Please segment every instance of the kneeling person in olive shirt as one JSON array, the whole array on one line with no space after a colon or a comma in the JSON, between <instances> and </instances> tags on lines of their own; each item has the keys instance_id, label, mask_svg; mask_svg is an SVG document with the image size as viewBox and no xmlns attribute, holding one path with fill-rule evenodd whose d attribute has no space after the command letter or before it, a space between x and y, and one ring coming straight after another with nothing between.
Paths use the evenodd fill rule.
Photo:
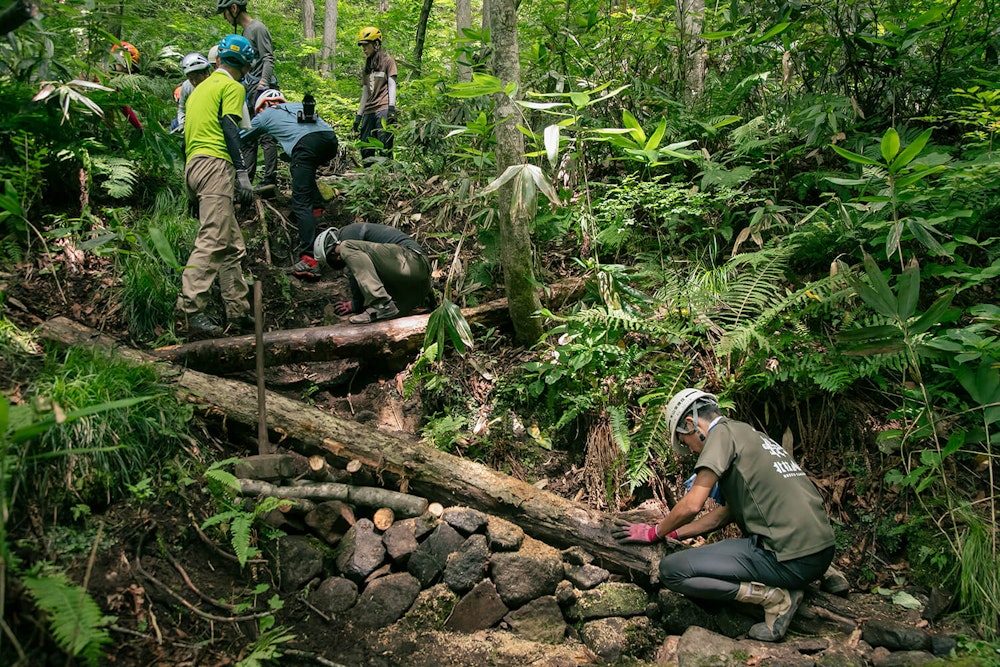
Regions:
<instances>
[{"instance_id":1,"label":"kneeling person in olive shirt","mask_svg":"<svg viewBox=\"0 0 1000 667\"><path fill-rule=\"evenodd\" d=\"M678 454L698 453L695 480L690 490L657 525L620 523L614 532L617 539L629 543L654 542L662 538L687 539L736 523L748 538L729 539L667 555L659 564L660 581L670 590L694 597L717 600L734 600L763 606L766 620L753 626L748 635L763 642L781 640L803 597L802 588L825 573L834 555L834 534L818 492L803 470L777 442L747 424L720 416L716 396L690 387L673 396L665 411L674 449ZM725 503L698 517L716 483Z\"/></svg>"},{"instance_id":2,"label":"kneeling person in olive shirt","mask_svg":"<svg viewBox=\"0 0 1000 667\"><path fill-rule=\"evenodd\" d=\"M417 306L425 303L431 292L430 265L426 253L418 243L402 231L386 225L373 223L354 223L339 229L329 228L317 236L314 248L315 258L322 264L348 270L353 300L337 303L335 309L338 315L354 314L348 320L353 324L365 324L407 315Z\"/></svg>"}]
</instances>

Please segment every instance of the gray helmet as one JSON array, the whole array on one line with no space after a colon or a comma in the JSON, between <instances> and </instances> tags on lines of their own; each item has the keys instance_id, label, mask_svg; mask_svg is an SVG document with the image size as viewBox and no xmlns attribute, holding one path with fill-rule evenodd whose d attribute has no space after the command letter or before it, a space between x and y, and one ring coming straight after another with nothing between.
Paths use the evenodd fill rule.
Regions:
<instances>
[{"instance_id":1,"label":"gray helmet","mask_svg":"<svg viewBox=\"0 0 1000 667\"><path fill-rule=\"evenodd\" d=\"M711 407L713 411L718 411L718 399L715 395L693 388L686 388L677 393L669 402L665 409L666 423L671 439L671 445L675 452L681 455L690 454L690 449L679 440L678 429L683 420L690 413L697 425L699 409Z\"/></svg>"},{"instance_id":2,"label":"gray helmet","mask_svg":"<svg viewBox=\"0 0 1000 667\"><path fill-rule=\"evenodd\" d=\"M315 259L322 265L329 265L328 257L332 256L334 249L340 242L339 229L331 227L325 230L318 235L315 240L313 250Z\"/></svg>"},{"instance_id":3,"label":"gray helmet","mask_svg":"<svg viewBox=\"0 0 1000 667\"><path fill-rule=\"evenodd\" d=\"M245 8L248 0L217 0L217 5L216 14L220 14L227 8L234 4L238 5L241 8Z\"/></svg>"},{"instance_id":4,"label":"gray helmet","mask_svg":"<svg viewBox=\"0 0 1000 667\"><path fill-rule=\"evenodd\" d=\"M210 63L201 53L188 53L181 61L180 66L185 76L191 73L208 69L210 68Z\"/></svg>"}]
</instances>

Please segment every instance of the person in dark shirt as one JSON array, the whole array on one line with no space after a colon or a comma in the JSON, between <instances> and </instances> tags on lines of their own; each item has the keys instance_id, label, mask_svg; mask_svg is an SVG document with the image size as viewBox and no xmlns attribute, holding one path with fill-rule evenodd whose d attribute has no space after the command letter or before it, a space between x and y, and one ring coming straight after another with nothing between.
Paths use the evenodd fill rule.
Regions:
<instances>
[{"instance_id":1,"label":"person in dark shirt","mask_svg":"<svg viewBox=\"0 0 1000 667\"><path fill-rule=\"evenodd\" d=\"M407 315L417 306L425 303L431 292L430 265L425 251L416 241L402 231L386 225L373 223L353 223L340 229L329 228L318 235L313 249L316 261L334 268L347 268L353 299L335 304L335 311L339 316L350 315L349 322L353 324L365 324Z\"/></svg>"},{"instance_id":2,"label":"person in dark shirt","mask_svg":"<svg viewBox=\"0 0 1000 667\"><path fill-rule=\"evenodd\" d=\"M740 539L724 539L701 547L675 552L664 557L659 564L660 581L670 590L698 598L738 601L763 606L766 620L751 627L749 636L762 642L782 639L803 597L802 589L811 581L824 575L834 556L834 534L818 491L805 473L780 444L745 423L721 416L716 396L690 387L674 395L664 411L674 450L679 454L697 453L696 476L689 491L657 525L619 521L613 535L624 543L649 543L664 539L682 540L709 533L735 522L747 537ZM702 516L701 512L716 484L724 502Z\"/></svg>"}]
</instances>

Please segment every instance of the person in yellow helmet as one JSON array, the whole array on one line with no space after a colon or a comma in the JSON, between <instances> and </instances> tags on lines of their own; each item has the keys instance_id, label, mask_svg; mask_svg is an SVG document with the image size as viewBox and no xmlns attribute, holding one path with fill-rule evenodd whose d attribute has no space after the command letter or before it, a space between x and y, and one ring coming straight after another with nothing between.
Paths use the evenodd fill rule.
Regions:
<instances>
[{"instance_id":1,"label":"person in yellow helmet","mask_svg":"<svg viewBox=\"0 0 1000 667\"><path fill-rule=\"evenodd\" d=\"M352 129L359 134L359 140L364 143L371 138L379 140L385 148L379 154L388 157L391 153L394 134L386 127L395 122L396 110L396 90L397 70L396 61L382 48L382 33L377 27L369 26L359 30L358 45L362 47L366 59L362 74L362 91L358 110ZM371 164L376 154L376 148L366 147L361 149L363 164Z\"/></svg>"}]
</instances>

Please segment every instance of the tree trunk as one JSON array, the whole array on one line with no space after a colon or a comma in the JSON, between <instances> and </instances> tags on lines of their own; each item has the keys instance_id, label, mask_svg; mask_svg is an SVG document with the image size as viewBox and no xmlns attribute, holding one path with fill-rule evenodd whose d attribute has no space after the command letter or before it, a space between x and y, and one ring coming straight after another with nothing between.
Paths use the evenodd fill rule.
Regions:
<instances>
[{"instance_id":1,"label":"tree trunk","mask_svg":"<svg viewBox=\"0 0 1000 667\"><path fill-rule=\"evenodd\" d=\"M513 178L499 190L500 263L503 269L506 293L517 342L529 347L539 339L543 331L541 321L533 316L541 307L533 272L531 241L526 214L522 207L514 207L515 186ZM493 72L504 85L513 84L520 85L520 76L516 5L515 0L490 0L490 22L493 45ZM524 160L524 138L518 129L518 108L512 97L502 92L495 96L496 145L495 152L498 177L510 166L522 164Z\"/></svg>"},{"instance_id":2,"label":"tree trunk","mask_svg":"<svg viewBox=\"0 0 1000 667\"><path fill-rule=\"evenodd\" d=\"M464 31L471 28L472 24L472 17L471 0L456 0L456 35L459 40L463 40L465 36ZM456 64L459 81L467 82L472 80L472 68L464 52L460 52Z\"/></svg>"},{"instance_id":3,"label":"tree trunk","mask_svg":"<svg viewBox=\"0 0 1000 667\"><path fill-rule=\"evenodd\" d=\"M428 22L433 2L433 0L424 0L418 22L416 35L414 52L415 74L419 77L421 72L422 58Z\"/></svg>"},{"instance_id":4,"label":"tree trunk","mask_svg":"<svg viewBox=\"0 0 1000 667\"><path fill-rule=\"evenodd\" d=\"M314 40L316 36L315 29L315 7L314 0L302 0L302 9L303 35L306 40ZM309 69L316 69L316 58L315 54L309 54L304 59L303 66Z\"/></svg>"},{"instance_id":5,"label":"tree trunk","mask_svg":"<svg viewBox=\"0 0 1000 667\"><path fill-rule=\"evenodd\" d=\"M326 0L324 11L324 23L322 44L320 56L321 60L320 66L321 71L324 75L331 74L335 76L334 60L336 55L337 37L338 11L338 4L337 0Z\"/></svg>"},{"instance_id":6,"label":"tree trunk","mask_svg":"<svg viewBox=\"0 0 1000 667\"><path fill-rule=\"evenodd\" d=\"M665 551L676 547L678 543L660 544L655 547L618 544L611 536L613 517L538 488L477 463L349 421L325 413L315 408L270 392L267 397L269 428L286 436L285 444L308 456L321 451L343 463L354 458L382 472L383 479L397 481L406 491L439 502L464 505L504 518L520 526L528 535L558 547L579 546L594 555L602 566L620 572L628 572L644 580L651 575L651 567ZM200 407L206 413L225 415L227 419L254 428L257 422L256 392L254 386L164 364L162 379L175 385L181 398ZM40 335L51 341L111 349L118 355L136 362L156 362L155 357L124 346L92 329L61 317L43 324Z\"/></svg>"},{"instance_id":7,"label":"tree trunk","mask_svg":"<svg viewBox=\"0 0 1000 667\"><path fill-rule=\"evenodd\" d=\"M395 366L405 365L422 346L429 315L417 315L361 326L342 324L285 331L275 331L264 334L265 367L297 363L328 361L349 358L379 359L383 363L395 361ZM198 342L156 349L152 354L163 360L184 364L191 368L215 374L225 374L252 370L256 363L254 336L239 336ZM462 314L468 322L491 327L505 326L509 321L507 299L499 299L476 307L463 309ZM578 296L584 286L581 281L564 281L551 286L552 297L546 300L550 308L555 309Z\"/></svg>"},{"instance_id":8,"label":"tree trunk","mask_svg":"<svg viewBox=\"0 0 1000 667\"><path fill-rule=\"evenodd\" d=\"M685 83L685 100L700 96L704 91L705 72L707 56L707 44L702 36L705 8L705 0L676 0L679 41L680 67Z\"/></svg>"}]
</instances>

